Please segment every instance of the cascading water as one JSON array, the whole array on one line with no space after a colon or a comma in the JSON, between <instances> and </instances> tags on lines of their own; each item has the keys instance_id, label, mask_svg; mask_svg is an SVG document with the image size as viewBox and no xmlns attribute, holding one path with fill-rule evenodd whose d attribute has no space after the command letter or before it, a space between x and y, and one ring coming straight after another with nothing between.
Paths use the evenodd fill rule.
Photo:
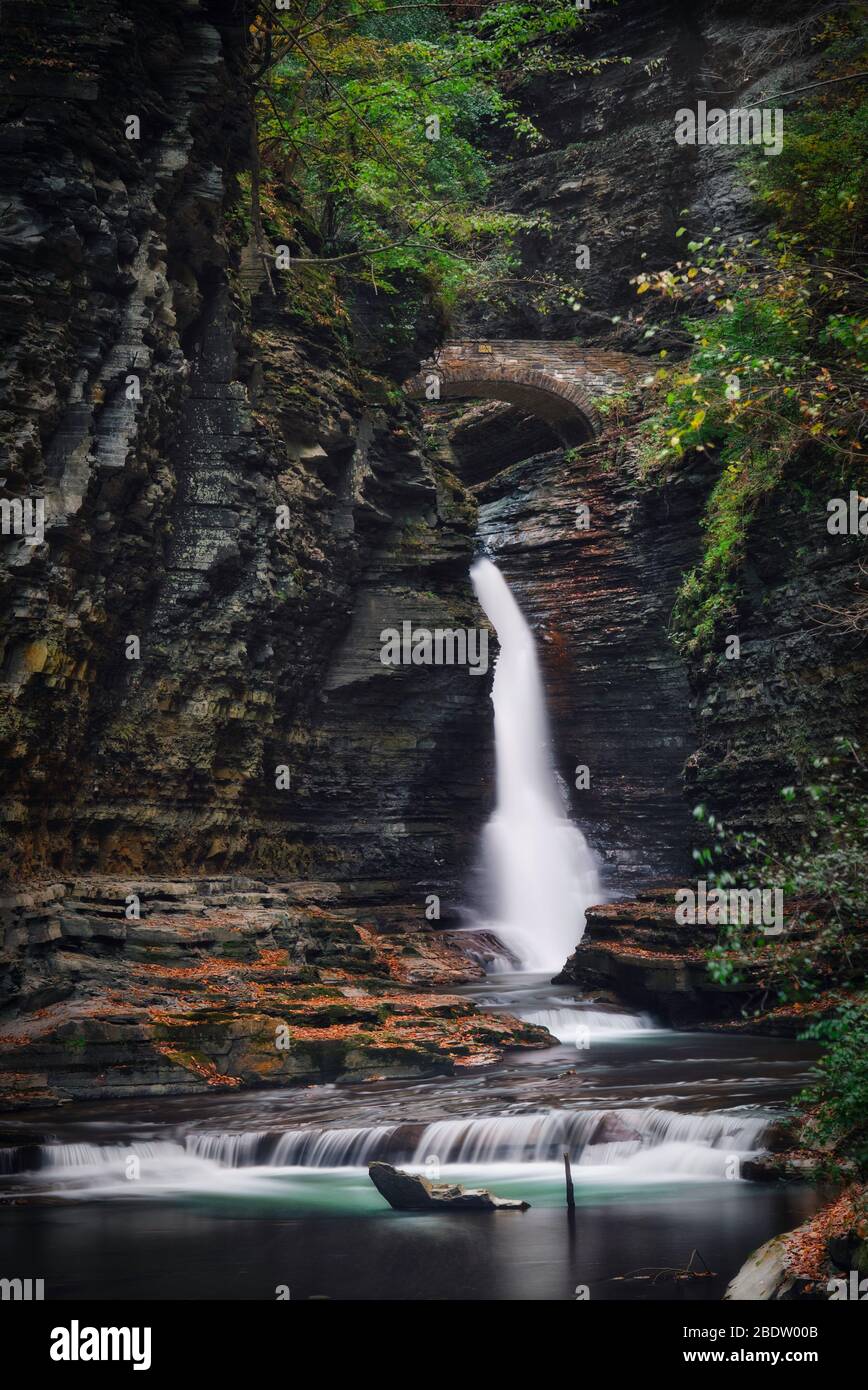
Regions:
<instances>
[{"instance_id":1,"label":"cascading water","mask_svg":"<svg viewBox=\"0 0 868 1390\"><path fill-rule=\"evenodd\" d=\"M770 1116L743 1114L686 1114L649 1107L607 1109L551 1109L512 1115L481 1115L452 1117L424 1124L379 1124L348 1128L302 1128L281 1131L193 1132L167 1140L132 1141L126 1144L52 1143L10 1152L21 1161L7 1165L9 1173L36 1181L56 1195L75 1196L94 1188L108 1195L152 1195L166 1189L191 1190L239 1186L230 1175L246 1169L254 1178L295 1170L363 1169L374 1158L420 1168L432 1154L444 1165L556 1164L566 1148L579 1169L604 1170L630 1183L665 1174L700 1177L724 1177L731 1152L752 1153L758 1148ZM137 1157L141 1175L132 1190L128 1180L129 1157Z\"/></svg>"},{"instance_id":2,"label":"cascading water","mask_svg":"<svg viewBox=\"0 0 868 1390\"><path fill-rule=\"evenodd\" d=\"M495 905L494 931L527 971L559 970L583 934L586 908L601 898L594 860L580 830L567 818L551 760L544 694L533 635L499 569L485 557L474 564L470 574L481 606L496 630L500 645L493 685L497 782L497 807L483 834L484 867Z\"/></svg>"},{"instance_id":3,"label":"cascading water","mask_svg":"<svg viewBox=\"0 0 868 1390\"><path fill-rule=\"evenodd\" d=\"M636 1015L620 1011L589 1008L551 1008L520 1010L518 1015L523 1021L547 1028L550 1033L561 1042L579 1045L582 1041L632 1037L654 1030L655 1025L648 1014Z\"/></svg>"}]
</instances>

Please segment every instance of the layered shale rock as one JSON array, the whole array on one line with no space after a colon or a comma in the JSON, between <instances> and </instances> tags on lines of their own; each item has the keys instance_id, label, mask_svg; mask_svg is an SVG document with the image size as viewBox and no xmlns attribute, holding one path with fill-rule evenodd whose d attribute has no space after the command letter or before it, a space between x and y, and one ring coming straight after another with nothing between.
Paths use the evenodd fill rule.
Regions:
<instances>
[{"instance_id":1,"label":"layered shale rock","mask_svg":"<svg viewBox=\"0 0 868 1390\"><path fill-rule=\"evenodd\" d=\"M49 883L11 895L2 901L5 994L0 1036L0 1108L39 1106L75 1099L194 1093L199 1090L440 1074L496 1062L507 1047L551 1047L553 1040L544 1028L480 1012L467 999L441 991L482 974L480 966L445 946L440 932L401 930L409 911L389 883L264 883L244 877L172 881L119 880L100 877Z\"/></svg>"},{"instance_id":2,"label":"layered shale rock","mask_svg":"<svg viewBox=\"0 0 868 1390\"><path fill-rule=\"evenodd\" d=\"M675 874L690 881L690 847L699 833L688 812L703 801L733 828L793 835L802 822L780 795L819 751L830 751L840 734L868 738L868 655L855 616L867 589L859 538L829 536L821 504L806 509L798 489L781 488L752 518L734 631L740 638L740 660L728 660L723 649L682 657L670 639L671 616L681 582L700 554L703 509L710 485L708 461L694 455L663 485L649 485L636 477L634 439L639 408L621 424L608 427L601 441L572 450L553 450L503 468L472 487L479 504L479 535L508 580L537 636L545 676L556 762L571 809L603 865L605 887L621 893ZM493 415L467 411L456 427L466 459L484 461ZM479 430L482 453L472 452Z\"/></svg>"},{"instance_id":3,"label":"layered shale rock","mask_svg":"<svg viewBox=\"0 0 868 1390\"><path fill-rule=\"evenodd\" d=\"M672 875L688 876L694 828L686 812L702 800L734 827L788 834L800 828L779 793L841 734L868 735L868 656L853 617L866 598L859 540L828 536L823 499L808 511L798 479L784 484L753 516L734 631L741 641L740 661L727 660L722 650L681 658L670 637L672 611L681 582L702 554L702 514L718 473L705 457L688 456L662 487L646 483L635 468L643 411L641 386L629 409L597 402L604 415L604 439L576 451L556 449L548 427L511 405L437 406L426 411L432 436L480 500L480 532L538 634L549 694L556 759L571 809L603 864L605 886L622 894ZM685 350L679 321L684 312L638 298L630 277L672 264L682 252L678 228L728 237L756 230L761 218L735 147L677 146L674 137L674 112L701 99L727 107L760 105L762 94L806 84L818 59L796 6L646 4L623 0L614 12L602 6L566 44L591 60L615 60L594 76L526 78L513 92L547 138L546 147L530 154L519 143L496 150L495 197L503 207L540 214L540 226L518 237L522 273L508 294L468 309L454 333L458 338L560 340L590 352L601 347L649 355L649 379L660 348L676 359ZM564 277L579 298L543 306L538 276ZM589 268L575 270L576 245L589 248ZM588 767L590 786L576 788L576 767ZM587 530L576 529L576 508L588 506ZM712 304L696 301L690 314L716 313Z\"/></svg>"},{"instance_id":4,"label":"layered shale rock","mask_svg":"<svg viewBox=\"0 0 868 1390\"><path fill-rule=\"evenodd\" d=\"M781 799L781 788L799 781L816 756L833 751L836 739L845 736L864 744L868 734L868 654L862 617L868 589L863 539L828 535L823 498L805 507L797 480L771 496L751 521L736 617L731 627L741 641L739 661L728 661L722 652L700 654L690 662L691 705L696 729L696 747L685 766L685 787L691 802L711 806L731 829L759 830L765 836L788 836L803 828L805 812Z\"/></svg>"},{"instance_id":5,"label":"layered shale rock","mask_svg":"<svg viewBox=\"0 0 868 1390\"><path fill-rule=\"evenodd\" d=\"M758 948L728 983L719 983L708 971L708 954L718 938L718 928L701 923L687 924L676 919L677 884L652 887L641 891L634 897L589 908L584 936L556 981L578 985L584 993L650 1012L669 1025L681 1028L720 1028L796 1038L810 1022L824 1016L840 1003L837 990L818 994L807 1003L781 1003L774 981L776 971L785 968L788 954L798 961L818 933L805 919L805 902L786 901L780 934L776 928L762 940L762 926L757 928ZM858 946L850 956L850 967L857 976L868 964L868 951Z\"/></svg>"},{"instance_id":6,"label":"layered shale rock","mask_svg":"<svg viewBox=\"0 0 868 1390\"><path fill-rule=\"evenodd\" d=\"M617 7L591 5L580 31L554 41L565 58L601 64L599 71L575 75L540 71L514 83L511 93L546 138L542 149L510 140L495 150L494 198L500 206L526 214L539 213L537 225L517 237L522 270L503 293L477 303L463 314L459 337L577 339L636 352L649 352L631 278L644 269L672 264L680 250L675 234L682 224L731 236L758 226L757 210L739 164L744 152L737 147L679 146L674 140L675 112L702 99L713 105L761 106L763 93L794 88L808 81L817 62L801 5L750 0L648 3L644 0L619 0ZM538 290L540 277L548 276L575 289L578 312L568 295L547 304ZM576 248L583 244L591 252L588 268L576 270ZM681 333L653 345L677 347ZM672 314L673 327L680 327L681 312Z\"/></svg>"},{"instance_id":7,"label":"layered shale rock","mask_svg":"<svg viewBox=\"0 0 868 1390\"><path fill-rule=\"evenodd\" d=\"M755 976L739 986L722 989L708 975L706 955L716 933L707 927L679 925L675 920L675 886L642 890L635 899L600 905L589 909L584 937L557 980L577 984L584 990L601 993L635 1008L653 1009L656 1015L670 1025L689 1028L711 1019L739 1020L744 1010L762 995Z\"/></svg>"},{"instance_id":8,"label":"layered shale rock","mask_svg":"<svg viewBox=\"0 0 868 1390\"><path fill-rule=\"evenodd\" d=\"M2 247L7 269L3 343L6 362L2 427L7 491L46 499L45 544L31 545L4 535L3 752L9 775L4 786L3 825L17 847L4 843L5 867L14 872L62 862L69 854L72 804L84 789L98 741L99 703L119 682L126 634L143 635L143 616L161 574L177 479L166 459L191 369L180 343L202 309L201 281L225 268L229 249L220 227L225 188L217 157L231 168L237 152L227 101L229 74L222 59L220 36L199 7L164 3L120 7L96 2L73 9L44 4L10 5L3 14L4 39L16 64L3 81L2 187L6 217ZM125 138L129 113L140 121L140 139ZM150 43L138 41L150 24Z\"/></svg>"},{"instance_id":9,"label":"layered shale rock","mask_svg":"<svg viewBox=\"0 0 868 1390\"><path fill-rule=\"evenodd\" d=\"M392 349L384 304L356 289L348 315L289 276L269 287L247 233L250 116L241 71L245 34L235 0L4 1L0 23L10 66L0 81L0 254L4 271L0 427L6 495L46 499L45 543L2 536L0 870L6 875L4 1032L23 1094L71 1095L435 1069L540 1036L413 999L412 992L466 978L467 958L426 928L434 898L447 929L492 798L489 682L460 667L383 666L380 633L407 620L430 629L480 623L467 576L479 529L538 634L552 716L556 759L574 814L605 866L607 888L623 893L686 870L691 830L683 789L755 819L776 804L785 761L768 752L768 724L785 717L802 739L855 728L865 657L843 631L827 642L813 616L851 604L855 558L824 543L802 561L796 511L765 518L785 536L785 550L754 545L740 666L684 667L666 637L676 586L697 555L708 479L696 463L657 492L639 486L623 443L636 421L618 421L607 439L565 453L539 419L493 404L446 420L448 438L433 450L398 387L430 354L440 325L411 298L401 299L402 346ZM629 353L647 350L629 275L673 260L680 221L744 230L753 217L730 150L676 150L673 110L707 91L706 72L744 100L769 76L797 86L810 59L792 35L793 6L623 4L595 18L587 52L635 57L594 77L532 81L521 97L549 137L549 148L521 159L499 152L495 194L501 205L545 212L550 226L520 238L523 275L543 266L570 280L578 240L593 252L583 311L540 314L529 288L470 311L457 334L570 338ZM700 987L682 1016L679 989L662 982L674 1019L720 1009ZM286 1056L270 1042L281 1017L296 1031ZM149 907L138 922L126 919L124 887ZM128 116L140 119L140 139L127 139Z\"/></svg>"},{"instance_id":10,"label":"layered shale rock","mask_svg":"<svg viewBox=\"0 0 868 1390\"><path fill-rule=\"evenodd\" d=\"M246 867L275 874L420 878L413 914L421 918L429 892L450 896L482 817L477 730L487 685L460 668L384 667L379 632L402 621L455 628L478 618L467 579L476 512L461 483L420 453L412 421L387 373L406 376L407 356L354 352L335 307L286 277L270 293L244 233L245 196L237 180L249 157L249 116L239 65L244 39L228 1L118 5L92 0L73 9L9 4L2 17L21 68L3 87L7 129L0 177L17 191L7 207L7 411L1 421L8 452L7 488L16 496L45 496L48 520L44 545L4 536L3 714L0 741L8 772L2 797L3 867L13 879L71 869L143 873ZM131 111L141 120L141 140L124 135ZM419 323L419 356L431 349L430 328Z\"/></svg>"},{"instance_id":11,"label":"layered shale rock","mask_svg":"<svg viewBox=\"0 0 868 1390\"><path fill-rule=\"evenodd\" d=\"M87 0L73 8L9 3L1 22L17 65L1 86L5 129L0 148L5 269L3 471L10 495L46 499L45 543L4 535L0 747L4 760L0 867L12 883L3 905L3 1046L15 1101L432 1071L497 1058L508 1043L549 1041L545 1033L477 1016L469 1003L421 994L475 976L481 967L426 927L455 921L451 903L483 816L480 725L488 684L462 668L384 667L380 631L403 622L457 628L479 619L467 580L476 510L463 484L420 450L414 417L395 387L432 347L430 323L411 324L402 353L368 341L334 301L279 275L272 293L244 226L251 123L241 68L245 35L232 0ZM237 867L271 879L239 881L215 877ZM130 893L142 902L141 920L124 916ZM289 1049L273 1045L281 1019L289 1029ZM140 139L127 139L129 115L140 120Z\"/></svg>"}]
</instances>

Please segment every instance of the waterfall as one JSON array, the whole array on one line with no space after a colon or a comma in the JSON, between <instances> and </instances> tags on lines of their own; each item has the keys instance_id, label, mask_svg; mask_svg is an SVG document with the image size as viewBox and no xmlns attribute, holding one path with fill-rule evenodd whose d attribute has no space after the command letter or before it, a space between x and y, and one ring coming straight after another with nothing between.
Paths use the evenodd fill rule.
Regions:
<instances>
[{"instance_id":1,"label":"waterfall","mask_svg":"<svg viewBox=\"0 0 868 1390\"><path fill-rule=\"evenodd\" d=\"M609 1010L568 1008L554 1008L517 1011L517 1016L526 1022L545 1027L559 1042L577 1044L580 1040L624 1038L655 1030L655 1024L648 1014L637 1015Z\"/></svg>"},{"instance_id":2,"label":"waterfall","mask_svg":"<svg viewBox=\"0 0 868 1390\"><path fill-rule=\"evenodd\" d=\"M106 1195L133 1196L234 1186L237 1191L244 1171L258 1178L299 1170L363 1169L375 1158L420 1168L433 1156L443 1165L470 1165L559 1163L564 1149L571 1152L577 1171L604 1169L629 1179L678 1174L724 1177L730 1155L755 1153L770 1122L769 1114L712 1112L699 1114L633 1107L620 1109L553 1109L517 1114L461 1116L427 1122L338 1128L307 1127L282 1131L192 1132L167 1140L134 1140L127 1144L50 1143L19 1150L21 1161L10 1169L60 1195L72 1196L96 1189ZM127 1167L131 1155L139 1159L140 1175L130 1182Z\"/></svg>"},{"instance_id":3,"label":"waterfall","mask_svg":"<svg viewBox=\"0 0 868 1390\"><path fill-rule=\"evenodd\" d=\"M581 832L567 817L551 759L543 688L533 635L500 571L489 559L479 559L470 573L481 606L497 632L500 646L493 683L497 784L496 808L484 832L483 849L484 868L495 906L496 920L491 926L526 970L559 970L582 936L586 908L601 898L593 857Z\"/></svg>"}]
</instances>

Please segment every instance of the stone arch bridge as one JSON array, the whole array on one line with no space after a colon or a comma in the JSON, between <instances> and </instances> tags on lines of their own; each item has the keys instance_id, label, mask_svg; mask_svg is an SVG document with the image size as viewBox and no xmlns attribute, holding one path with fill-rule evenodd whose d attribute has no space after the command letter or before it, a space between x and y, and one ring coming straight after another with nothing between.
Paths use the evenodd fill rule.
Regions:
<instances>
[{"instance_id":1,"label":"stone arch bridge","mask_svg":"<svg viewBox=\"0 0 868 1390\"><path fill-rule=\"evenodd\" d=\"M568 444L594 437L600 430L600 418L594 404L595 398L615 394L648 367L641 359L620 353L590 349L572 341L493 340L451 340L404 385L409 397L430 401L466 398L497 399L515 404L547 421Z\"/></svg>"}]
</instances>

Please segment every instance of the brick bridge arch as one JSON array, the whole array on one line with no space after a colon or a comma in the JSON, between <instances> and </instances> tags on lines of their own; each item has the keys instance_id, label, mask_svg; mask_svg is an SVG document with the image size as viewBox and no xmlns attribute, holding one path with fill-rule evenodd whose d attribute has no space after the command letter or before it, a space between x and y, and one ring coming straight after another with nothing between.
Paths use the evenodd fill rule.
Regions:
<instances>
[{"instance_id":1,"label":"brick bridge arch","mask_svg":"<svg viewBox=\"0 0 868 1390\"><path fill-rule=\"evenodd\" d=\"M412 398L432 401L457 398L494 399L510 402L547 421L569 444L596 436L601 422L593 398L613 394L635 376L638 362L624 354L589 350L573 342L506 340L454 340L444 345L436 357L422 364L419 373L405 384L406 393Z\"/></svg>"}]
</instances>

